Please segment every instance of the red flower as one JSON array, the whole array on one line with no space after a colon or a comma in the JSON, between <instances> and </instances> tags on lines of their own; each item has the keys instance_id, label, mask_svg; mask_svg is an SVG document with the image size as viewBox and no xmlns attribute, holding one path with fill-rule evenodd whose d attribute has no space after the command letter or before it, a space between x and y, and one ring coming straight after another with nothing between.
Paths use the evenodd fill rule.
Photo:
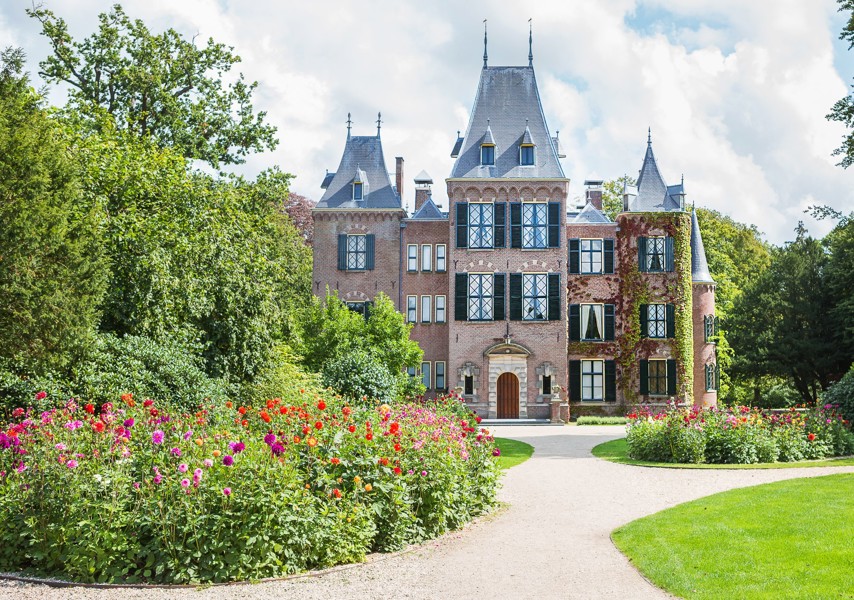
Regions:
<instances>
[{"instance_id":1,"label":"red flower","mask_svg":"<svg viewBox=\"0 0 854 600\"><path fill-rule=\"evenodd\" d=\"M365 435L365 439L369 441L370 441L373 439L373 435L370 431Z\"/></svg>"},{"instance_id":2,"label":"red flower","mask_svg":"<svg viewBox=\"0 0 854 600\"><path fill-rule=\"evenodd\" d=\"M340 490L338 488L334 488L336 489L333 489L332 494L335 498L341 498L342 494Z\"/></svg>"},{"instance_id":3,"label":"red flower","mask_svg":"<svg viewBox=\"0 0 854 600\"><path fill-rule=\"evenodd\" d=\"M35 394L35 400L39 401L40 400L44 400L42 399L46 398L47 394L45 391L40 391Z\"/></svg>"},{"instance_id":4,"label":"red flower","mask_svg":"<svg viewBox=\"0 0 854 600\"><path fill-rule=\"evenodd\" d=\"M150 411L149 410L151 416L157 416L158 414L158 409L154 408L151 408Z\"/></svg>"},{"instance_id":5,"label":"red flower","mask_svg":"<svg viewBox=\"0 0 854 600\"><path fill-rule=\"evenodd\" d=\"M322 422L318 421L314 424L315 429L319 430L323 428L323 426Z\"/></svg>"},{"instance_id":6,"label":"red flower","mask_svg":"<svg viewBox=\"0 0 854 600\"><path fill-rule=\"evenodd\" d=\"M246 407L241 406L238 409L239 414L244 415L245 415L247 411Z\"/></svg>"},{"instance_id":7,"label":"red flower","mask_svg":"<svg viewBox=\"0 0 854 600\"><path fill-rule=\"evenodd\" d=\"M398 452L401 450L401 445L398 443L397 442L394 446L394 450Z\"/></svg>"},{"instance_id":8,"label":"red flower","mask_svg":"<svg viewBox=\"0 0 854 600\"><path fill-rule=\"evenodd\" d=\"M810 442L811 442L815 440L816 436L814 433L809 433L807 437Z\"/></svg>"},{"instance_id":9,"label":"red flower","mask_svg":"<svg viewBox=\"0 0 854 600\"><path fill-rule=\"evenodd\" d=\"M394 474L396 475L400 475L402 472L400 468L400 467L395 466L393 470Z\"/></svg>"},{"instance_id":10,"label":"red flower","mask_svg":"<svg viewBox=\"0 0 854 600\"><path fill-rule=\"evenodd\" d=\"M317 408L321 411L326 409L326 404L322 399L319 403L318 401Z\"/></svg>"},{"instance_id":11,"label":"red flower","mask_svg":"<svg viewBox=\"0 0 854 600\"><path fill-rule=\"evenodd\" d=\"M340 459L336 457L334 457L330 459L331 464L336 465L337 465L340 463Z\"/></svg>"},{"instance_id":12,"label":"red flower","mask_svg":"<svg viewBox=\"0 0 854 600\"><path fill-rule=\"evenodd\" d=\"M265 411L261 411L260 416L262 420L266 423L270 423L271 419L270 415Z\"/></svg>"},{"instance_id":13,"label":"red flower","mask_svg":"<svg viewBox=\"0 0 854 600\"><path fill-rule=\"evenodd\" d=\"M350 425L348 428L349 432L353 433L357 430L356 429L355 425Z\"/></svg>"},{"instance_id":14,"label":"red flower","mask_svg":"<svg viewBox=\"0 0 854 600\"><path fill-rule=\"evenodd\" d=\"M311 430L309 426L307 426L307 425L303 427L302 432L304 435L308 435L309 434Z\"/></svg>"},{"instance_id":15,"label":"red flower","mask_svg":"<svg viewBox=\"0 0 854 600\"><path fill-rule=\"evenodd\" d=\"M267 400L266 405L268 409L272 409L275 405L275 403L272 399L268 399L270 400Z\"/></svg>"},{"instance_id":16,"label":"red flower","mask_svg":"<svg viewBox=\"0 0 854 600\"><path fill-rule=\"evenodd\" d=\"M389 428L389 432L392 434L397 434L399 431L399 423L397 422L391 422Z\"/></svg>"},{"instance_id":17,"label":"red flower","mask_svg":"<svg viewBox=\"0 0 854 600\"><path fill-rule=\"evenodd\" d=\"M233 403L231 401L227 401L225 405L227 407L225 408L231 409L233 407Z\"/></svg>"},{"instance_id":18,"label":"red flower","mask_svg":"<svg viewBox=\"0 0 854 600\"><path fill-rule=\"evenodd\" d=\"M150 399L146 399L143 403L143 406L146 407L152 406L154 402Z\"/></svg>"},{"instance_id":19,"label":"red flower","mask_svg":"<svg viewBox=\"0 0 854 600\"><path fill-rule=\"evenodd\" d=\"M352 412L352 410L349 406L345 406L342 410L342 414L345 416L349 416Z\"/></svg>"},{"instance_id":20,"label":"red flower","mask_svg":"<svg viewBox=\"0 0 854 600\"><path fill-rule=\"evenodd\" d=\"M96 432L100 433L104 431L105 426L103 422L102 421L98 421L94 423L93 428Z\"/></svg>"},{"instance_id":21,"label":"red flower","mask_svg":"<svg viewBox=\"0 0 854 600\"><path fill-rule=\"evenodd\" d=\"M22 416L25 414L25 410L23 408L19 407L13 410L13 416L17 418Z\"/></svg>"},{"instance_id":22,"label":"red flower","mask_svg":"<svg viewBox=\"0 0 854 600\"><path fill-rule=\"evenodd\" d=\"M379 459L378 463L383 466L387 466L389 463L389 459L385 457L383 457Z\"/></svg>"},{"instance_id":23,"label":"red flower","mask_svg":"<svg viewBox=\"0 0 854 600\"><path fill-rule=\"evenodd\" d=\"M90 414L94 414L94 405L90 403L87 403L84 408L85 411Z\"/></svg>"}]
</instances>

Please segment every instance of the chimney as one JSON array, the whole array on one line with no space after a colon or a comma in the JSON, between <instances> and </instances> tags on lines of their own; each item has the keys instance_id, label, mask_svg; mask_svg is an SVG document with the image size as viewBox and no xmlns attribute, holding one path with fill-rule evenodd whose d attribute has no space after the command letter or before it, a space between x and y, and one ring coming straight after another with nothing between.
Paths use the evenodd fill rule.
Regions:
<instances>
[{"instance_id":1,"label":"chimney","mask_svg":"<svg viewBox=\"0 0 854 600\"><path fill-rule=\"evenodd\" d=\"M603 180L585 180L584 184L586 188L585 198L587 203L591 203L597 209L601 211L602 209L602 188Z\"/></svg>"},{"instance_id":2,"label":"chimney","mask_svg":"<svg viewBox=\"0 0 854 600\"><path fill-rule=\"evenodd\" d=\"M417 212L424 204L431 195L431 186L433 182L431 177L424 171L414 178L415 186L415 205L414 212Z\"/></svg>"},{"instance_id":3,"label":"chimney","mask_svg":"<svg viewBox=\"0 0 854 600\"><path fill-rule=\"evenodd\" d=\"M403 169L404 161L403 157L396 157L395 183L398 194L401 200L401 204L403 204Z\"/></svg>"}]
</instances>

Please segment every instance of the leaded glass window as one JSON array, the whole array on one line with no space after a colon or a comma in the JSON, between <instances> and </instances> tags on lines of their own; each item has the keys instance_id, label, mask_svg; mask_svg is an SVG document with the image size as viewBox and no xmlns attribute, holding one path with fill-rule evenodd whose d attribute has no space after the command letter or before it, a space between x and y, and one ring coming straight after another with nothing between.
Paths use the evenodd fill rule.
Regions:
<instances>
[{"instance_id":1,"label":"leaded glass window","mask_svg":"<svg viewBox=\"0 0 854 600\"><path fill-rule=\"evenodd\" d=\"M522 203L522 226L523 248L546 248L548 244L548 203L529 203Z\"/></svg>"},{"instance_id":2,"label":"leaded glass window","mask_svg":"<svg viewBox=\"0 0 854 600\"><path fill-rule=\"evenodd\" d=\"M580 308L582 340L603 340L604 336L603 305L599 304L582 304Z\"/></svg>"},{"instance_id":3,"label":"leaded glass window","mask_svg":"<svg viewBox=\"0 0 854 600\"><path fill-rule=\"evenodd\" d=\"M469 213L469 233L468 248L493 248L493 240L494 206L492 203L469 203L468 207Z\"/></svg>"},{"instance_id":4,"label":"leaded glass window","mask_svg":"<svg viewBox=\"0 0 854 600\"><path fill-rule=\"evenodd\" d=\"M366 235L347 235L347 270L362 270L366 269L367 257Z\"/></svg>"},{"instance_id":5,"label":"leaded glass window","mask_svg":"<svg viewBox=\"0 0 854 600\"><path fill-rule=\"evenodd\" d=\"M648 380L649 394L654 395L667 395L667 360L648 360Z\"/></svg>"},{"instance_id":6,"label":"leaded glass window","mask_svg":"<svg viewBox=\"0 0 854 600\"><path fill-rule=\"evenodd\" d=\"M647 240L647 271L653 272L664 271L665 263L665 237L649 237Z\"/></svg>"},{"instance_id":7,"label":"leaded glass window","mask_svg":"<svg viewBox=\"0 0 854 600\"><path fill-rule=\"evenodd\" d=\"M706 391L715 391L718 389L717 374L716 364L705 364L706 378Z\"/></svg>"},{"instance_id":8,"label":"leaded glass window","mask_svg":"<svg viewBox=\"0 0 854 600\"><path fill-rule=\"evenodd\" d=\"M666 305L662 304L650 304L647 308L647 317L648 337L653 338L666 338Z\"/></svg>"},{"instance_id":9,"label":"leaded glass window","mask_svg":"<svg viewBox=\"0 0 854 600\"><path fill-rule=\"evenodd\" d=\"M545 320L547 317L547 307L548 285L547 274L524 274L523 279L523 320Z\"/></svg>"},{"instance_id":10,"label":"leaded glass window","mask_svg":"<svg viewBox=\"0 0 854 600\"><path fill-rule=\"evenodd\" d=\"M715 329L715 319L714 315L704 315L705 343L714 343Z\"/></svg>"},{"instance_id":11,"label":"leaded glass window","mask_svg":"<svg viewBox=\"0 0 854 600\"><path fill-rule=\"evenodd\" d=\"M469 274L468 279L468 320L491 320L493 317L493 305L494 279L493 274Z\"/></svg>"},{"instance_id":12,"label":"leaded glass window","mask_svg":"<svg viewBox=\"0 0 854 600\"><path fill-rule=\"evenodd\" d=\"M580 271L585 274L602 273L603 269L603 241L600 239L582 239L580 242Z\"/></svg>"},{"instance_id":13,"label":"leaded glass window","mask_svg":"<svg viewBox=\"0 0 854 600\"><path fill-rule=\"evenodd\" d=\"M604 361L600 360L582 360L582 401L600 401L604 400Z\"/></svg>"}]
</instances>

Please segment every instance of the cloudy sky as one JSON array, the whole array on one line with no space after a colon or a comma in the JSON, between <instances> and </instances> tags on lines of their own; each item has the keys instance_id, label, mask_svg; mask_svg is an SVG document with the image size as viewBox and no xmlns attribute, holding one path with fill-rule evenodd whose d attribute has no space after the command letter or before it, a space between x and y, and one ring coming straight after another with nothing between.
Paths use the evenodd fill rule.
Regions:
<instances>
[{"instance_id":1,"label":"cloudy sky","mask_svg":"<svg viewBox=\"0 0 854 600\"><path fill-rule=\"evenodd\" d=\"M276 163L296 176L292 189L317 201L325 169L336 170L344 144L347 113L352 111L355 135L372 135L378 110L383 114L382 138L389 169L396 155L405 157L405 201L413 202L412 178L424 168L435 179L434 198L447 208L444 180L453 165L449 155L458 130L465 130L482 64L483 19L488 19L490 65L522 65L527 63L528 18L533 18L535 68L549 128L560 133L572 196L581 196L584 178L615 178L625 173L637 175L650 126L659 167L669 184L684 176L689 200L755 225L775 244L792 238L796 222L803 218L814 234L822 235L830 224L814 222L802 213L808 204L827 204L844 211L854 210L854 169L842 170L830 153L839 145L845 129L824 119L832 104L846 93L854 75L854 56L837 37L845 21L834 0L566 0L528 2L492 1L375 1L124 0L125 11L157 31L168 28L233 45L243 60L240 68L250 80L260 81L255 103L279 129L280 147L274 152L253 156L242 169L250 175ZM0 46L21 45L28 52L31 72L48 51L37 24L23 13L31 0L4 0L0 5ZM80 38L96 30L98 15L113 2L98 0L43 0L43 4L67 20L73 36ZM62 102L61 92L53 92L53 101Z\"/></svg>"}]
</instances>

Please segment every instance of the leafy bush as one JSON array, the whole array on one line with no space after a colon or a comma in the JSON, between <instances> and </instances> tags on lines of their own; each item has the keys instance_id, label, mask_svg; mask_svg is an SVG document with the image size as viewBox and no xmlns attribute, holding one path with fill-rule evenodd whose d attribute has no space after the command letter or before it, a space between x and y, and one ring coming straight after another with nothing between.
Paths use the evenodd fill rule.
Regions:
<instances>
[{"instance_id":1,"label":"leafy bush","mask_svg":"<svg viewBox=\"0 0 854 600\"><path fill-rule=\"evenodd\" d=\"M0 359L0 416L11 411L16 407L31 405L46 410L54 401L46 398L66 398L71 397L73 385L60 376L52 373L34 374L12 361ZM41 397L40 392L44 392L45 398L36 400L37 395Z\"/></svg>"},{"instance_id":2,"label":"leafy bush","mask_svg":"<svg viewBox=\"0 0 854 600\"><path fill-rule=\"evenodd\" d=\"M837 382L830 386L821 398L825 404L836 405L838 412L850 423L854 423L854 364L851 369Z\"/></svg>"},{"instance_id":3,"label":"leafy bush","mask_svg":"<svg viewBox=\"0 0 854 600\"><path fill-rule=\"evenodd\" d=\"M350 354L332 359L324 365L322 375L323 385L331 388L353 403L364 403L368 405L373 405L391 402L395 399L397 391L397 382L386 367L365 352L357 351Z\"/></svg>"},{"instance_id":4,"label":"leafy bush","mask_svg":"<svg viewBox=\"0 0 854 600\"><path fill-rule=\"evenodd\" d=\"M23 571L87 582L214 582L280 576L297 571L362 560L370 549L388 550L441 534L493 506L498 475L494 441L457 397L397 406L352 407L339 397L325 397L316 389L309 389L255 406L210 405L193 415L172 414L158 403L125 397L115 405L68 404L43 413L18 408L0 432L0 570Z\"/></svg>"},{"instance_id":5,"label":"leafy bush","mask_svg":"<svg viewBox=\"0 0 854 600\"><path fill-rule=\"evenodd\" d=\"M605 416L586 415L578 417L576 421L576 425L622 425L627 423L626 417L612 416Z\"/></svg>"},{"instance_id":6,"label":"leafy bush","mask_svg":"<svg viewBox=\"0 0 854 600\"><path fill-rule=\"evenodd\" d=\"M630 415L627 430L628 456L633 459L656 462L733 464L767 463L778 461L794 461L847 455L854 453L854 435L843 418L835 412L833 405L826 406L801 413L793 409L780 413L771 413L744 406L721 409L678 408L674 407L655 415L643 409Z\"/></svg>"}]
</instances>

